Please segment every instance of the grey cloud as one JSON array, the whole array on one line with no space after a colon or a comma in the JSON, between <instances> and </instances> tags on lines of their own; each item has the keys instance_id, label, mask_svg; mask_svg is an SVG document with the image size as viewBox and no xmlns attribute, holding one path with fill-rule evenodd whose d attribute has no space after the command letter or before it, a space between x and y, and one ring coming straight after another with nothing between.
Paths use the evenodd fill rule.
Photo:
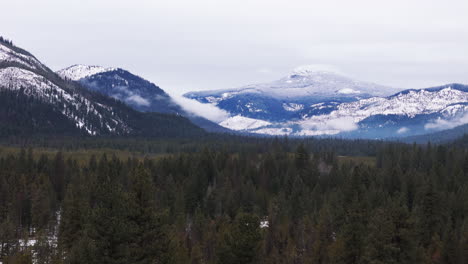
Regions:
<instances>
[{"instance_id":1,"label":"grey cloud","mask_svg":"<svg viewBox=\"0 0 468 264\"><path fill-rule=\"evenodd\" d=\"M468 0L439 1L435 0L397 0L391 1L357 0L353 1L343 0L316 1L304 0L256 0L246 1L224 0L181 0L161 1L139 0L132 1L116 0L93 1L89 0L16 0L2 2L2 8L6 10L0 17L2 33L33 53L53 69L60 69L75 63L121 67L143 76L173 94L196 90L229 88L280 78L298 65L309 64L324 64L333 65L345 72L362 80L406 88L418 88L454 82L468 83L468 15Z\"/></svg>"}]
</instances>

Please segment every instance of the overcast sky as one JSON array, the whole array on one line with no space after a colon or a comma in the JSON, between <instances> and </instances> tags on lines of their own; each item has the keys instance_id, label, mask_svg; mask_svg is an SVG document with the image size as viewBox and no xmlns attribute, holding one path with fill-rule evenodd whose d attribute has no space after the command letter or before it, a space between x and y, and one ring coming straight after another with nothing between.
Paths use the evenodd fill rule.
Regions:
<instances>
[{"instance_id":1,"label":"overcast sky","mask_svg":"<svg viewBox=\"0 0 468 264\"><path fill-rule=\"evenodd\" d=\"M309 64L319 64L330 65L349 75L359 79L402 88L420 88L454 82L468 83L468 1L464 0L351 0L307 0L247 0L125 0L7 0L1 2L0 34L13 40L16 44L28 50L50 67L55 70L74 64L85 64L122 67L152 81L171 94L195 90L230 88L253 83L279 79L297 66Z\"/></svg>"}]
</instances>

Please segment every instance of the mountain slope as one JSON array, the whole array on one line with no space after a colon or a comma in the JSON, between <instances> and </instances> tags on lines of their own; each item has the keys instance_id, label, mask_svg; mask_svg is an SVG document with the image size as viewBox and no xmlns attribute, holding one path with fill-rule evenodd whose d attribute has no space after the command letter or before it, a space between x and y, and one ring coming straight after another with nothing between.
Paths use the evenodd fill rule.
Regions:
<instances>
[{"instance_id":1,"label":"mountain slope","mask_svg":"<svg viewBox=\"0 0 468 264\"><path fill-rule=\"evenodd\" d=\"M116 68L104 68L97 66L75 65L56 72L62 77L77 81L89 89L107 95L124 102L131 107L143 112L178 113L179 115L182 111L179 106L174 103L168 94L158 87L150 82L145 80L122 69Z\"/></svg>"},{"instance_id":2,"label":"mountain slope","mask_svg":"<svg viewBox=\"0 0 468 264\"><path fill-rule=\"evenodd\" d=\"M172 115L160 115L140 113L113 99L88 90L75 82L62 79L39 61L31 54L3 40L0 44L0 101L8 102L0 107L0 115L3 119L0 127L3 135L19 133L28 134L35 134L39 133L59 135L66 131L66 134L77 135L124 135L157 136L201 135L203 132L184 118Z\"/></svg>"},{"instance_id":3,"label":"mountain slope","mask_svg":"<svg viewBox=\"0 0 468 264\"><path fill-rule=\"evenodd\" d=\"M448 122L457 122L457 120L462 119L468 111L468 93L464 92L464 86L460 85L448 85L434 89L407 90L388 97L375 97L354 102L340 104L337 109L329 114L309 117L305 118L297 123L307 127L318 127L322 124L326 123L330 123L336 120L346 121L356 125L355 129L350 129L350 131L357 130L356 132L349 132L346 134L361 137L390 137L429 133L435 130L444 128L438 120L444 120ZM338 125L331 135L340 133Z\"/></svg>"},{"instance_id":4,"label":"mountain slope","mask_svg":"<svg viewBox=\"0 0 468 264\"><path fill-rule=\"evenodd\" d=\"M176 103L172 99L164 90L152 83L140 77L120 68L106 68L98 66L73 65L57 72L62 78L70 80L77 81L82 85L90 90L109 96L123 102L134 109L143 112L167 113L185 116L195 124L211 132L229 132L229 130L218 125L208 120L188 112L183 109Z\"/></svg>"},{"instance_id":5,"label":"mountain slope","mask_svg":"<svg viewBox=\"0 0 468 264\"><path fill-rule=\"evenodd\" d=\"M338 104L345 102L351 102L375 96L391 95L399 90L375 84L357 81L333 72L319 71L306 67L299 67L287 76L274 82L250 85L235 89L194 92L186 93L185 97L204 103L212 104L230 113L234 116L238 115L249 118L258 119L270 122L287 121L313 115L325 114L334 110Z\"/></svg>"},{"instance_id":6,"label":"mountain slope","mask_svg":"<svg viewBox=\"0 0 468 264\"><path fill-rule=\"evenodd\" d=\"M258 134L306 136L331 135L356 138L374 138L403 137L424 134L461 125L468 120L468 87L460 84L453 84L425 89L412 89L399 92L392 88L352 80L334 73L317 71L300 68L285 78L270 83L246 86L236 89L187 93L185 96L200 102L214 105L230 113L232 116L219 124L234 130Z\"/></svg>"}]
</instances>

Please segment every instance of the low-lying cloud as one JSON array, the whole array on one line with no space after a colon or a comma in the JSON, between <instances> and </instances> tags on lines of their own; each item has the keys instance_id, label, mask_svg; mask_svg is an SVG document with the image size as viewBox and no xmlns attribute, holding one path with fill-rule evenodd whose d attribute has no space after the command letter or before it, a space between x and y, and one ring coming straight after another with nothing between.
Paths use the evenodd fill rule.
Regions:
<instances>
[{"instance_id":1,"label":"low-lying cloud","mask_svg":"<svg viewBox=\"0 0 468 264\"><path fill-rule=\"evenodd\" d=\"M399 134L403 134L408 132L410 130L406 127L401 127L401 128L397 130L398 135Z\"/></svg>"},{"instance_id":2,"label":"low-lying cloud","mask_svg":"<svg viewBox=\"0 0 468 264\"><path fill-rule=\"evenodd\" d=\"M468 113L458 118L455 118L451 120L447 120L440 118L440 117L426 124L425 127L426 130L441 130L450 129L461 125L468 124Z\"/></svg>"},{"instance_id":3,"label":"low-lying cloud","mask_svg":"<svg viewBox=\"0 0 468 264\"><path fill-rule=\"evenodd\" d=\"M213 105L207 104L203 104L195 100L190 99L186 98L181 95L171 95L172 99L177 103L185 110L196 115L201 116L211 121L218 123L223 121L230 117L229 113Z\"/></svg>"},{"instance_id":4,"label":"low-lying cloud","mask_svg":"<svg viewBox=\"0 0 468 264\"><path fill-rule=\"evenodd\" d=\"M349 117L340 117L336 118L324 120L321 120L311 119L304 122L300 125L305 129L310 129L320 131L334 131L341 132L352 131L358 129L358 125L355 122L353 118Z\"/></svg>"},{"instance_id":5,"label":"low-lying cloud","mask_svg":"<svg viewBox=\"0 0 468 264\"><path fill-rule=\"evenodd\" d=\"M139 95L134 94L125 99L127 102L131 102L137 104L141 106L149 106L150 104L150 102L146 99L142 97Z\"/></svg>"}]
</instances>

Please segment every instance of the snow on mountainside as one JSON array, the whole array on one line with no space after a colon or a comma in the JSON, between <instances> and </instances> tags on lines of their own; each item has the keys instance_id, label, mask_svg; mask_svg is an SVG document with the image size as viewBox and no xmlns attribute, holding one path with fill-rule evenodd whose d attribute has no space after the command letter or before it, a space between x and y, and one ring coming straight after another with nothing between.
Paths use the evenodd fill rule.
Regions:
<instances>
[{"instance_id":1,"label":"snow on mountainside","mask_svg":"<svg viewBox=\"0 0 468 264\"><path fill-rule=\"evenodd\" d=\"M126 135L158 137L169 137L202 135L204 132L184 118L179 116L154 113L148 114L136 111L113 98L90 91L77 82L71 81L71 79L112 70L113 68L105 69L98 67L75 66L73 70L64 71L70 76L63 79L44 65L28 52L0 39L0 136L21 135Z\"/></svg>"},{"instance_id":2,"label":"snow on mountainside","mask_svg":"<svg viewBox=\"0 0 468 264\"><path fill-rule=\"evenodd\" d=\"M77 81L86 88L114 98L123 102L134 109L143 112L148 112L167 113L185 116L195 124L210 132L231 132L215 123L186 111L179 105L162 89L153 83L123 69L117 68L106 68L97 66L74 65L57 72L62 78Z\"/></svg>"},{"instance_id":3,"label":"snow on mountainside","mask_svg":"<svg viewBox=\"0 0 468 264\"><path fill-rule=\"evenodd\" d=\"M233 116L240 116L252 119L268 122L272 124L284 124L313 116L328 114L337 109L338 104L352 102L377 96L386 96L396 93L398 89L365 82L357 81L329 69L324 70L309 66L304 66L295 69L285 77L274 82L250 85L235 89L209 91L191 92L183 95L188 98L196 100L202 103L213 105L229 113ZM239 123L230 121L219 124L225 127L239 131L258 132L249 127L241 128ZM279 126L274 129L261 130L268 133L298 133L293 129L282 129L286 126ZM228 125L235 123L235 126Z\"/></svg>"},{"instance_id":4,"label":"snow on mountainside","mask_svg":"<svg viewBox=\"0 0 468 264\"><path fill-rule=\"evenodd\" d=\"M75 124L77 128L85 130L89 135L96 135L98 132L94 126L85 119L92 115L102 119L101 110L113 111L109 108L100 104L96 104L76 93L71 93L56 85L44 77L25 69L12 67L0 69L0 86L11 91L23 89L24 95L32 96L50 104L61 105L70 105L63 108L62 113L64 115ZM101 120L109 132L113 132L117 126L127 129L123 121L116 117L109 120ZM70 107L78 111L71 111L66 108Z\"/></svg>"},{"instance_id":5,"label":"snow on mountainside","mask_svg":"<svg viewBox=\"0 0 468 264\"><path fill-rule=\"evenodd\" d=\"M114 132L118 126L121 131L129 131L124 122L117 117L106 119L103 118L103 111L111 115L112 110L103 105L94 103L80 94L60 86L48 79L53 73L32 55L25 51L10 44L1 42L0 45L0 63L6 66L0 67L0 89L5 89L15 92L20 92L25 95L36 98L45 103L52 105L72 122L77 128L82 130L91 135L99 134L98 127L93 124L86 119L92 116L102 120L102 125L109 132Z\"/></svg>"},{"instance_id":6,"label":"snow on mountainside","mask_svg":"<svg viewBox=\"0 0 468 264\"><path fill-rule=\"evenodd\" d=\"M468 93L454 89L450 86L440 90L432 92L425 90L414 90L407 92L402 92L386 98L375 97L354 102L340 104L337 110L325 115L312 116L299 121L296 123L307 129L319 128L324 124L329 124L334 122L338 125L327 132L330 134L337 134L343 131L348 131L344 127L348 125L349 130L357 129L359 123L367 118L378 115L383 116L401 116L409 118L414 118L418 115L428 115L436 114L450 120L466 112L467 108L465 104L468 100Z\"/></svg>"},{"instance_id":7,"label":"snow on mountainside","mask_svg":"<svg viewBox=\"0 0 468 264\"><path fill-rule=\"evenodd\" d=\"M295 69L285 77L274 82L250 85L235 89L194 92L186 93L185 97L204 103L213 105L230 113L232 117L244 117L250 120L259 120L255 123L269 122L268 129L262 128L255 129L249 126L249 122L234 122L230 120L219 124L231 129L257 133L261 133L288 134L298 134L297 128L290 128L291 122L305 119L312 116L325 115L337 109L338 104L352 102L379 96L386 96L396 93L398 89L365 82L357 81L329 69L324 70L311 66L304 66Z\"/></svg>"},{"instance_id":8,"label":"snow on mountainside","mask_svg":"<svg viewBox=\"0 0 468 264\"><path fill-rule=\"evenodd\" d=\"M0 42L0 62L7 63L16 63L29 68L34 69L39 69L44 70L47 68L39 62L35 57L24 51L13 47L8 45L3 44L3 46Z\"/></svg>"},{"instance_id":9,"label":"snow on mountainside","mask_svg":"<svg viewBox=\"0 0 468 264\"><path fill-rule=\"evenodd\" d=\"M22 131L22 124L50 129L59 123L64 131L78 130L82 133L90 135L115 135L136 134L141 135L168 134L178 134L187 130L195 134L200 133L196 127L178 115L185 115L194 123L208 130L221 132L223 128L257 134L301 136L336 135L347 137L375 138L411 136L455 127L468 123L468 86L455 84L425 89L414 89L398 92L393 88L354 80L329 70L318 70L312 67L300 67L282 79L273 82L246 86L236 89L196 92L189 93L184 96L203 103L213 105L228 112L230 116L216 124L200 117L189 114L173 101L168 94L154 84L123 69L94 66L74 65L55 74L28 52L5 42L0 42L0 97L2 101L0 117L11 123L11 127L0 126L0 134L10 131ZM14 102L18 96L18 102L31 102L30 109ZM145 112L170 113L174 115L145 114ZM32 115L34 109L41 109L37 116ZM176 125L163 126L175 121ZM15 123L17 117L24 118ZM36 99L28 101L25 97Z\"/></svg>"},{"instance_id":10,"label":"snow on mountainside","mask_svg":"<svg viewBox=\"0 0 468 264\"><path fill-rule=\"evenodd\" d=\"M89 89L107 95L124 102L130 106L140 111L149 112L177 113L181 111L164 91L152 83L142 78L122 69L116 68L106 68L98 66L93 66L75 65L56 72L63 78L78 81L84 86Z\"/></svg>"},{"instance_id":11,"label":"snow on mountainside","mask_svg":"<svg viewBox=\"0 0 468 264\"><path fill-rule=\"evenodd\" d=\"M456 84L426 89L407 90L400 92L396 89L374 84L357 81L328 70L323 71L308 67L300 67L285 78L269 83L245 86L237 89L195 92L188 93L184 96L201 102L214 105L230 113L231 117L219 124L234 130L260 134L304 136L329 135L336 135L373 138L410 135L428 133L434 130L450 127L454 124L461 125L468 119L468 90L466 86Z\"/></svg>"},{"instance_id":12,"label":"snow on mountainside","mask_svg":"<svg viewBox=\"0 0 468 264\"><path fill-rule=\"evenodd\" d=\"M38 96L45 98L48 97L47 91L55 90L56 92L55 97L66 94L63 90L43 77L36 74L28 70L14 67L9 67L0 69L0 85L5 88L12 90L18 90L23 87L34 87L34 89L28 89L28 93L33 93ZM71 99L67 93L67 99Z\"/></svg>"},{"instance_id":13,"label":"snow on mountainside","mask_svg":"<svg viewBox=\"0 0 468 264\"><path fill-rule=\"evenodd\" d=\"M267 83L255 84L233 89L193 92L187 93L185 97L196 99L202 102L202 98L208 102L216 104L223 100L242 94L258 94L279 99L294 99L308 97L319 97L323 98L344 97L357 97L383 96L390 95L398 91L397 89L371 83L356 81L350 78L334 72L318 70L313 67L303 66L292 71L288 76L273 82Z\"/></svg>"},{"instance_id":14,"label":"snow on mountainside","mask_svg":"<svg viewBox=\"0 0 468 264\"><path fill-rule=\"evenodd\" d=\"M99 73L107 72L116 70L116 68L105 68L100 66L96 66L80 65L77 64L66 68L61 70L56 73L64 79L68 79L76 81Z\"/></svg>"},{"instance_id":15,"label":"snow on mountainside","mask_svg":"<svg viewBox=\"0 0 468 264\"><path fill-rule=\"evenodd\" d=\"M367 99L363 99L359 101L350 103L344 103L338 106L337 110L332 112L327 116L336 117L345 116L352 117L358 122L367 117L378 114L383 115L404 115L409 117L413 117L419 114L428 114L443 110L452 104L468 102L468 93L456 90L450 86L437 92L430 92L425 90L411 91L408 93L401 93L385 98L374 97Z\"/></svg>"}]
</instances>

